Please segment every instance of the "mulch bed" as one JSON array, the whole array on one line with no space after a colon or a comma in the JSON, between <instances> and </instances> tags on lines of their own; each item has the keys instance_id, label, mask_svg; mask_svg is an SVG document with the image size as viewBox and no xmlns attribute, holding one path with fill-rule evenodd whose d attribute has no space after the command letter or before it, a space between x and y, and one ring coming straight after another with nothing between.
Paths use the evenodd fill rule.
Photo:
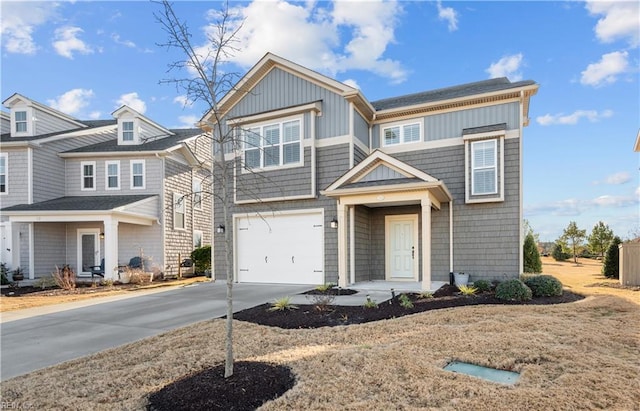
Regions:
<instances>
[{"instance_id":1,"label":"mulch bed","mask_svg":"<svg viewBox=\"0 0 640 411\"><path fill-rule=\"evenodd\" d=\"M224 364L185 377L163 388L149 397L148 410L254 410L267 401L277 398L295 385L295 378L287 367L257 362L235 362L234 376L224 379ZM299 305L297 309L278 311L270 311L271 304L265 304L235 313L233 319L288 329L315 328L329 326L349 325L394 318L430 310L472 305L492 304L513 305L532 304L537 305L567 303L580 300L585 297L565 290L562 296L536 298L526 302L510 302L497 299L491 291L475 296L464 296L459 293L457 287L446 285L433 294L433 298L419 298L419 294L406 294L414 305L411 309L400 306L399 295L388 301L379 304L377 308L365 308L361 306L349 306L323 305L321 311L315 305ZM303 293L309 295L338 295L330 293L336 288L324 292L314 291ZM347 292L356 293L352 290L342 289L341 293Z\"/></svg>"},{"instance_id":2,"label":"mulch bed","mask_svg":"<svg viewBox=\"0 0 640 411\"><path fill-rule=\"evenodd\" d=\"M187 410L193 411L206 410L226 410L233 411L254 410L266 402L277 398L293 387L295 383L295 378L290 369L284 366L258 362L235 362L233 376L224 379L224 364L187 376L164 387L160 390L150 395L147 410L164 411Z\"/></svg>"},{"instance_id":3,"label":"mulch bed","mask_svg":"<svg viewBox=\"0 0 640 411\"><path fill-rule=\"evenodd\" d=\"M338 288L334 287L326 290L322 290L314 289L301 294L308 295L320 295L343 296L357 294L357 290Z\"/></svg>"},{"instance_id":4,"label":"mulch bed","mask_svg":"<svg viewBox=\"0 0 640 411\"><path fill-rule=\"evenodd\" d=\"M289 329L312 328L357 324L394 318L436 309L449 308L462 306L490 304L513 305L531 304L536 305L555 304L573 302L585 297L565 290L562 296L552 297L538 297L526 302L504 301L496 298L492 292L485 293L474 296L465 296L460 294L455 286L445 285L434 294L433 298L419 298L418 294L408 293L407 295L413 304L413 308L406 308L401 306L397 296L393 299L381 303L375 308L366 308L362 306L346 306L330 305L326 306L306 305L297 305L298 309L289 309L281 311L269 311L271 304L264 304L234 314L234 319L263 325Z\"/></svg>"}]
</instances>

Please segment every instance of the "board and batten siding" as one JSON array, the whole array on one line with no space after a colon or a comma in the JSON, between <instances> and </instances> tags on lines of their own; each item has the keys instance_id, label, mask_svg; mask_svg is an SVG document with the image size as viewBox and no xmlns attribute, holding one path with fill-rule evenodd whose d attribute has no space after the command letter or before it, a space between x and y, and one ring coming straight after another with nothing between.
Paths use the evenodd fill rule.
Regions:
<instances>
[{"instance_id":1,"label":"board and batten siding","mask_svg":"<svg viewBox=\"0 0 640 411\"><path fill-rule=\"evenodd\" d=\"M0 207L2 208L20 204L27 204L29 196L28 189L29 186L28 181L29 172L28 171L28 157L27 148L14 149L3 149L1 153L7 153L8 173L8 180L7 193L0 195Z\"/></svg>"},{"instance_id":2,"label":"board and batten siding","mask_svg":"<svg viewBox=\"0 0 640 411\"><path fill-rule=\"evenodd\" d=\"M357 138L369 148L369 126L366 120L362 117L358 111L354 110L354 133L356 138Z\"/></svg>"},{"instance_id":3,"label":"board and batten siding","mask_svg":"<svg viewBox=\"0 0 640 411\"><path fill-rule=\"evenodd\" d=\"M520 126L519 121L519 114L520 106L518 102L507 103L468 109L437 114L433 114L415 118L418 120L424 120L423 141L434 141L452 138L461 138L463 129L506 123L506 130L518 130ZM372 142L373 148L381 148L381 138L380 133L385 124L377 124L373 126L372 135Z\"/></svg>"},{"instance_id":4,"label":"board and batten siding","mask_svg":"<svg viewBox=\"0 0 640 411\"><path fill-rule=\"evenodd\" d=\"M341 96L315 84L278 68L274 68L247 94L227 113L226 118L234 118L277 110L322 100L322 115L316 118L317 123L316 138L319 139L345 135L349 134L349 103ZM309 121L305 117L305 123Z\"/></svg>"}]
</instances>

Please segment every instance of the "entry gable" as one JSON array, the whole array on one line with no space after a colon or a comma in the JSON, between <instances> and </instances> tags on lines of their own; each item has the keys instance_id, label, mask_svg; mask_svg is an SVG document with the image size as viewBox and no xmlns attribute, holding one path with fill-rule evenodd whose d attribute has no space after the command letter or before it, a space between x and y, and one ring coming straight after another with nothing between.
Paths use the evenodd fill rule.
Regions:
<instances>
[{"instance_id":1,"label":"entry gable","mask_svg":"<svg viewBox=\"0 0 640 411\"><path fill-rule=\"evenodd\" d=\"M329 186L325 191L330 192L347 186L355 183L380 181L382 182L386 181L390 183L407 182L423 183L421 182L434 183L439 181L437 179L383 152L376 150L370 155Z\"/></svg>"}]
</instances>

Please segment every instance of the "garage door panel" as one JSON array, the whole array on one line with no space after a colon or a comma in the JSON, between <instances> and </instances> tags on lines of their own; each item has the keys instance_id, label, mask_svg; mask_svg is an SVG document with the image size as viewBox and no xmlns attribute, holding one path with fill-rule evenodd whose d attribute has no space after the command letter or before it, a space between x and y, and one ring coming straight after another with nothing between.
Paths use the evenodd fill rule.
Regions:
<instances>
[{"instance_id":1,"label":"garage door panel","mask_svg":"<svg viewBox=\"0 0 640 411\"><path fill-rule=\"evenodd\" d=\"M237 219L237 243L238 281L245 282L307 284L319 284L324 281L323 264L323 218L321 213L306 213L302 214L293 214L261 217L243 217Z\"/></svg>"}]
</instances>

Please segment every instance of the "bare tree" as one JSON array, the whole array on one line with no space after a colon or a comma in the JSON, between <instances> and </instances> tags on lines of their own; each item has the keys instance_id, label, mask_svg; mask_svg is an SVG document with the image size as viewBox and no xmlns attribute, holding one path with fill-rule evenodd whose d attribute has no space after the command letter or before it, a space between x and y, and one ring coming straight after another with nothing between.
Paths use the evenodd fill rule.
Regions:
<instances>
[{"instance_id":1,"label":"bare tree","mask_svg":"<svg viewBox=\"0 0 640 411\"><path fill-rule=\"evenodd\" d=\"M178 91L184 93L188 101L203 103L206 107L206 115L200 125L208 134L211 140L213 157L211 166L212 186L211 193L222 207L224 227L231 228L231 209L233 197L232 172L234 162L225 160L225 152L233 151L241 145L234 131L225 127L222 120L223 114L219 110L219 103L223 96L233 90L239 76L235 73L224 70L223 67L238 49L236 35L242 24L236 24L229 10L228 3L224 3L208 33L207 45L201 48L195 47L187 23L179 18L174 11L172 3L165 0L156 2L161 8L154 16L167 35L167 41L157 45L181 52L183 58L168 64L168 73L183 76L162 80L161 83L174 83ZM233 374L233 256L231 230L227 229L224 234L227 295L227 305L225 351L225 379Z\"/></svg>"}]
</instances>

